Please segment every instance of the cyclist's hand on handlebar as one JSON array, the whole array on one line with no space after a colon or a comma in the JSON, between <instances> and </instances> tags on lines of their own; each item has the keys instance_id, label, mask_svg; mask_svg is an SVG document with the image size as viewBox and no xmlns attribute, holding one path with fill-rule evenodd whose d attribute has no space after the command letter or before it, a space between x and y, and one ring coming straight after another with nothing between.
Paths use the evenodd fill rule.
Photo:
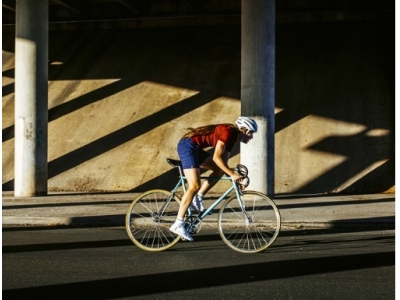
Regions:
<instances>
[{"instance_id":1,"label":"cyclist's hand on handlebar","mask_svg":"<svg viewBox=\"0 0 400 300\"><path fill-rule=\"evenodd\" d=\"M231 175L231 177L234 181L239 182L242 178L242 176L235 172Z\"/></svg>"}]
</instances>

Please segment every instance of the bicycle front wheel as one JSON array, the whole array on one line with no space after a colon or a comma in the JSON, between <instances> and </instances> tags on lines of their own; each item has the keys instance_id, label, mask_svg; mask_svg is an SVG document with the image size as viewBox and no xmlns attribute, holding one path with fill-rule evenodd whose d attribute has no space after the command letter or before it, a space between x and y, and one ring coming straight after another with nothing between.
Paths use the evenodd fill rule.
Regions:
<instances>
[{"instance_id":1,"label":"bicycle front wheel","mask_svg":"<svg viewBox=\"0 0 400 300\"><path fill-rule=\"evenodd\" d=\"M253 191L247 191L241 196L242 202L242 207L236 195L231 197L225 201L219 213L219 224L218 228L220 236L227 245L234 250L244 253L256 253L264 250L273 244L279 233L281 225L281 220L280 213L274 202L265 195L261 193Z\"/></svg>"},{"instance_id":2,"label":"bicycle front wheel","mask_svg":"<svg viewBox=\"0 0 400 300\"><path fill-rule=\"evenodd\" d=\"M126 214L125 223L126 230L133 243L143 250L155 252L166 250L176 244L181 238L169 231L170 226L175 222L181 201L170 192L165 190L149 190L133 200Z\"/></svg>"}]
</instances>

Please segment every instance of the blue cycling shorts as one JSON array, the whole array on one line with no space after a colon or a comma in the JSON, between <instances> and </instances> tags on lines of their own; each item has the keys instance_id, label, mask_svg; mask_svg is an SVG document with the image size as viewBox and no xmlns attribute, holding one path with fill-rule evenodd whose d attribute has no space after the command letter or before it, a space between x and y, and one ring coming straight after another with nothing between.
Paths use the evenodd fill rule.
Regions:
<instances>
[{"instance_id":1,"label":"blue cycling shorts","mask_svg":"<svg viewBox=\"0 0 400 300\"><path fill-rule=\"evenodd\" d=\"M205 151L202 149L189 138L185 138L180 140L177 147L178 154L180 158L183 168L184 169L199 168L200 166L204 161L210 154Z\"/></svg>"}]
</instances>

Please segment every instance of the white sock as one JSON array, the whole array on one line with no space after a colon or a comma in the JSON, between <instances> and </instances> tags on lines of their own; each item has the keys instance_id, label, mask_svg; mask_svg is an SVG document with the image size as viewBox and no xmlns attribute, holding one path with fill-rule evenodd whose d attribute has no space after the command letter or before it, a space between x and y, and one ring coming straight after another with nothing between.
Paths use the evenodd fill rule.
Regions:
<instances>
[{"instance_id":1,"label":"white sock","mask_svg":"<svg viewBox=\"0 0 400 300\"><path fill-rule=\"evenodd\" d=\"M201 201L203 201L204 195L201 194L197 194L198 199Z\"/></svg>"},{"instance_id":2,"label":"white sock","mask_svg":"<svg viewBox=\"0 0 400 300\"><path fill-rule=\"evenodd\" d=\"M182 224L184 223L184 219L180 217L177 217L175 224L177 225Z\"/></svg>"}]
</instances>

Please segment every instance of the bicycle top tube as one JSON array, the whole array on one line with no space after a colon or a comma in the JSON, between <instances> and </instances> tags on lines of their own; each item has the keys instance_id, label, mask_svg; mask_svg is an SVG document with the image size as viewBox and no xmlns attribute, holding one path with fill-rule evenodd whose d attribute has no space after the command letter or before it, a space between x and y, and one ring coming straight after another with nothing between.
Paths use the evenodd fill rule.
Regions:
<instances>
[{"instance_id":1,"label":"bicycle top tube","mask_svg":"<svg viewBox=\"0 0 400 300\"><path fill-rule=\"evenodd\" d=\"M172 191L173 192L177 191L178 188L182 186L184 192L186 192L186 187L187 179L183 172L181 161L168 158L167 157L167 162L172 166L179 169L179 180L175 187ZM241 194L241 190L238 186L237 182L235 182L232 178L232 177L224 175L225 176L218 177L204 176L200 176L200 179L207 180L211 179L222 180L230 180L232 184L226 191L229 193L224 193L225 196L231 192L234 189L239 199ZM239 169L235 171L239 171L239 174L244 174L240 171L243 171L243 167L245 170L245 174L243 175L247 177L247 169L245 166L241 165L237 165L236 169Z\"/></svg>"},{"instance_id":2,"label":"bicycle top tube","mask_svg":"<svg viewBox=\"0 0 400 300\"><path fill-rule=\"evenodd\" d=\"M227 176L217 177L216 177L200 176L200 179L211 179L226 180L232 180L232 178ZM186 179L186 176L183 176L180 178L185 179Z\"/></svg>"}]
</instances>

